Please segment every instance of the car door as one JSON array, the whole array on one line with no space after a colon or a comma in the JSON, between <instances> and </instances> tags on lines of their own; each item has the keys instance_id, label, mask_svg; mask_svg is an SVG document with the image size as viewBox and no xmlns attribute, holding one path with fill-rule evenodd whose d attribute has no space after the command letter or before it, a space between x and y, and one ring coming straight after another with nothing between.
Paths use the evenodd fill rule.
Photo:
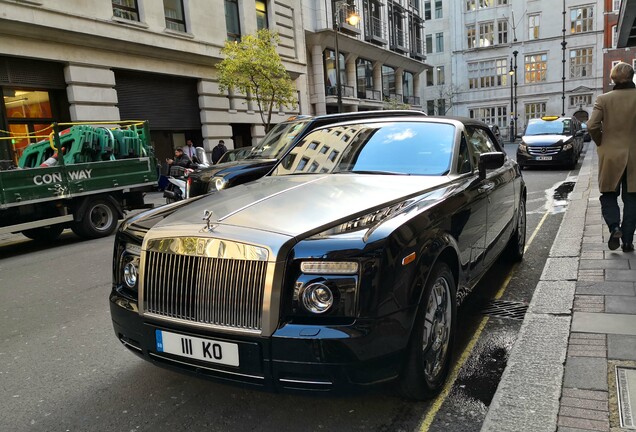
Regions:
<instances>
[{"instance_id":1,"label":"car door","mask_svg":"<svg viewBox=\"0 0 636 432\"><path fill-rule=\"evenodd\" d=\"M485 178L481 180L479 188L487 194L487 215L485 239L484 270L489 268L505 247L509 238L512 234L515 205L515 192L514 185L515 173L510 159L506 158L504 165L498 169L488 170ZM481 153L503 151L495 141L494 137L489 132L486 127L476 126L467 126L467 134L470 148L475 154L477 162Z\"/></svg>"}]
</instances>

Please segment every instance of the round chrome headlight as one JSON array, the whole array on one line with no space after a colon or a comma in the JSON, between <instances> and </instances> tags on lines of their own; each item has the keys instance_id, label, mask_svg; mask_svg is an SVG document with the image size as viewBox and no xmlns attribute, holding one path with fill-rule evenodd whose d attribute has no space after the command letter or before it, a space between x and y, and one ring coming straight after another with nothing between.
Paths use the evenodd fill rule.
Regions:
<instances>
[{"instance_id":1,"label":"round chrome headlight","mask_svg":"<svg viewBox=\"0 0 636 432\"><path fill-rule=\"evenodd\" d=\"M138 265L137 260L133 259L126 262L123 268L123 280L127 287L132 289L136 288L137 283L138 279Z\"/></svg>"},{"instance_id":2,"label":"round chrome headlight","mask_svg":"<svg viewBox=\"0 0 636 432\"><path fill-rule=\"evenodd\" d=\"M216 177L213 179L213 183L216 190L220 190L224 189L227 185L228 181L221 177Z\"/></svg>"},{"instance_id":3,"label":"round chrome headlight","mask_svg":"<svg viewBox=\"0 0 636 432\"><path fill-rule=\"evenodd\" d=\"M302 295L302 304L306 310L313 313L320 314L327 312L334 304L334 296L332 290L326 285L322 283L313 283L304 288Z\"/></svg>"}]
</instances>

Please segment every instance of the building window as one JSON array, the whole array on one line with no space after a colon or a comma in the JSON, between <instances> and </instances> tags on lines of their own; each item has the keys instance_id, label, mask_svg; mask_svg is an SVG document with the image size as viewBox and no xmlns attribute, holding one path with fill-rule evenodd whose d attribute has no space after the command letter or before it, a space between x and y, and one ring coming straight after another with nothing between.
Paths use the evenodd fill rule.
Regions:
<instances>
[{"instance_id":1,"label":"building window","mask_svg":"<svg viewBox=\"0 0 636 432\"><path fill-rule=\"evenodd\" d=\"M538 14L528 15L528 40L535 40L539 39L540 31L540 15Z\"/></svg>"},{"instance_id":2,"label":"building window","mask_svg":"<svg viewBox=\"0 0 636 432\"><path fill-rule=\"evenodd\" d=\"M435 34L436 52L440 53L444 51L444 36L442 32Z\"/></svg>"},{"instance_id":3,"label":"building window","mask_svg":"<svg viewBox=\"0 0 636 432\"><path fill-rule=\"evenodd\" d=\"M612 33L611 48L616 48L617 46L617 39L618 35L617 30L617 25L613 25L615 26L612 26Z\"/></svg>"},{"instance_id":4,"label":"building window","mask_svg":"<svg viewBox=\"0 0 636 432\"><path fill-rule=\"evenodd\" d=\"M385 25L382 19L381 9L383 5L376 0L363 1L363 3L363 8L365 20L365 33L366 35L381 39L385 39L386 32Z\"/></svg>"},{"instance_id":5,"label":"building window","mask_svg":"<svg viewBox=\"0 0 636 432\"><path fill-rule=\"evenodd\" d=\"M186 32L186 28L184 14L183 0L163 0L164 8L166 28L168 29L175 30L181 32Z\"/></svg>"},{"instance_id":6,"label":"building window","mask_svg":"<svg viewBox=\"0 0 636 432\"><path fill-rule=\"evenodd\" d=\"M592 104L592 94L583 94L581 95L574 95L569 97L570 108L575 108L585 106L591 106Z\"/></svg>"},{"instance_id":7,"label":"building window","mask_svg":"<svg viewBox=\"0 0 636 432\"><path fill-rule=\"evenodd\" d=\"M540 118L546 115L546 102L541 102L539 103L529 103L525 104L525 123L527 124L530 119L536 118Z\"/></svg>"},{"instance_id":8,"label":"building window","mask_svg":"<svg viewBox=\"0 0 636 432\"><path fill-rule=\"evenodd\" d=\"M427 114L430 115L435 115L435 101L433 100L428 100L427 103Z\"/></svg>"},{"instance_id":9,"label":"building window","mask_svg":"<svg viewBox=\"0 0 636 432\"><path fill-rule=\"evenodd\" d=\"M425 0L424 3L424 19L427 20L431 20L432 18L431 5L431 1L433 0Z\"/></svg>"},{"instance_id":10,"label":"building window","mask_svg":"<svg viewBox=\"0 0 636 432\"><path fill-rule=\"evenodd\" d=\"M397 5L389 3L389 31L390 43L391 47L405 47L405 39L404 20L403 9Z\"/></svg>"},{"instance_id":11,"label":"building window","mask_svg":"<svg viewBox=\"0 0 636 432\"><path fill-rule=\"evenodd\" d=\"M268 1L260 1L256 0L256 13L257 29L264 29L268 28L267 2Z\"/></svg>"},{"instance_id":12,"label":"building window","mask_svg":"<svg viewBox=\"0 0 636 432\"><path fill-rule=\"evenodd\" d=\"M531 83L542 82L546 81L547 67L547 54L537 54L525 56L525 83Z\"/></svg>"},{"instance_id":13,"label":"building window","mask_svg":"<svg viewBox=\"0 0 636 432\"><path fill-rule=\"evenodd\" d=\"M323 52L323 60L325 71L326 94L332 96L337 95L338 92L337 87L336 68L335 55L335 51L328 49ZM340 52L338 66L340 70L340 81L342 94L346 93L345 92L342 86L346 86L345 57L344 53Z\"/></svg>"},{"instance_id":14,"label":"building window","mask_svg":"<svg viewBox=\"0 0 636 432\"><path fill-rule=\"evenodd\" d=\"M507 126L508 119L507 106L499 106L469 109L469 118L476 119L482 121L490 125L497 125L502 129Z\"/></svg>"},{"instance_id":15,"label":"building window","mask_svg":"<svg viewBox=\"0 0 636 432\"><path fill-rule=\"evenodd\" d=\"M133 21L140 21L138 5L136 0L112 0L113 16Z\"/></svg>"},{"instance_id":16,"label":"building window","mask_svg":"<svg viewBox=\"0 0 636 432\"><path fill-rule=\"evenodd\" d=\"M507 59L498 59L494 60L490 60L477 62L472 62L468 63L468 71L469 89L488 88L488 87L503 86L507 84L508 70L508 66Z\"/></svg>"},{"instance_id":17,"label":"building window","mask_svg":"<svg viewBox=\"0 0 636 432\"><path fill-rule=\"evenodd\" d=\"M584 7L576 8L570 10L571 22L571 33L579 33L593 31L593 6Z\"/></svg>"},{"instance_id":18,"label":"building window","mask_svg":"<svg viewBox=\"0 0 636 432\"><path fill-rule=\"evenodd\" d=\"M357 88L358 98L363 99L380 99L377 97L373 97L374 84L373 81L373 66L371 61L359 57L356 61L356 72Z\"/></svg>"},{"instance_id":19,"label":"building window","mask_svg":"<svg viewBox=\"0 0 636 432\"><path fill-rule=\"evenodd\" d=\"M437 84L440 85L444 85L445 83L445 73L444 66L439 66L436 68L437 72Z\"/></svg>"},{"instance_id":20,"label":"building window","mask_svg":"<svg viewBox=\"0 0 636 432\"><path fill-rule=\"evenodd\" d=\"M497 5L500 6L504 5L508 5L508 0L497 0Z\"/></svg>"},{"instance_id":21,"label":"building window","mask_svg":"<svg viewBox=\"0 0 636 432\"><path fill-rule=\"evenodd\" d=\"M488 8L494 6L495 2L495 0L466 0L466 11L473 11L477 9L478 7L479 9ZM502 0L498 0L498 4L507 4L507 2L502 2Z\"/></svg>"},{"instance_id":22,"label":"building window","mask_svg":"<svg viewBox=\"0 0 636 432\"><path fill-rule=\"evenodd\" d=\"M471 26L467 26L466 30L467 40L467 47L468 49L472 49L476 47L476 29L474 25L469 25Z\"/></svg>"},{"instance_id":23,"label":"building window","mask_svg":"<svg viewBox=\"0 0 636 432\"><path fill-rule=\"evenodd\" d=\"M414 76L412 72L405 71L403 74L402 86L403 90L404 101L406 102L414 96Z\"/></svg>"},{"instance_id":24,"label":"building window","mask_svg":"<svg viewBox=\"0 0 636 432\"><path fill-rule=\"evenodd\" d=\"M435 18L438 19L443 18L442 4L442 0L435 0Z\"/></svg>"},{"instance_id":25,"label":"building window","mask_svg":"<svg viewBox=\"0 0 636 432\"><path fill-rule=\"evenodd\" d=\"M618 12L620 10L621 0L613 0L613 10L614 12Z\"/></svg>"},{"instance_id":26,"label":"building window","mask_svg":"<svg viewBox=\"0 0 636 432\"><path fill-rule=\"evenodd\" d=\"M434 84L433 71L431 70L427 70L426 73L426 85L429 86L433 86Z\"/></svg>"},{"instance_id":27,"label":"building window","mask_svg":"<svg viewBox=\"0 0 636 432\"><path fill-rule=\"evenodd\" d=\"M570 50L570 78L577 78L590 77L592 73L593 53L593 48L582 48Z\"/></svg>"},{"instance_id":28,"label":"building window","mask_svg":"<svg viewBox=\"0 0 636 432\"><path fill-rule=\"evenodd\" d=\"M479 47L491 47L494 43L494 23L492 22L479 23Z\"/></svg>"},{"instance_id":29,"label":"building window","mask_svg":"<svg viewBox=\"0 0 636 432\"><path fill-rule=\"evenodd\" d=\"M240 28L239 14L238 9L238 4L237 0L225 0L225 16L226 20L227 40L235 41L239 41L241 37Z\"/></svg>"},{"instance_id":30,"label":"building window","mask_svg":"<svg viewBox=\"0 0 636 432\"><path fill-rule=\"evenodd\" d=\"M437 101L438 115L445 115L447 111L446 108L446 100L444 99L438 99Z\"/></svg>"},{"instance_id":31,"label":"building window","mask_svg":"<svg viewBox=\"0 0 636 432\"><path fill-rule=\"evenodd\" d=\"M497 23L498 29L497 36L498 34L497 43L500 44L504 44L508 43L508 22L506 21L498 21Z\"/></svg>"},{"instance_id":32,"label":"building window","mask_svg":"<svg viewBox=\"0 0 636 432\"><path fill-rule=\"evenodd\" d=\"M382 68L382 86L383 96L385 100L394 98L396 94L395 79L395 69L389 66L383 65Z\"/></svg>"},{"instance_id":33,"label":"building window","mask_svg":"<svg viewBox=\"0 0 636 432\"><path fill-rule=\"evenodd\" d=\"M432 54L433 52L433 39L431 34L427 34L429 35L426 35L426 50L427 54Z\"/></svg>"}]
</instances>

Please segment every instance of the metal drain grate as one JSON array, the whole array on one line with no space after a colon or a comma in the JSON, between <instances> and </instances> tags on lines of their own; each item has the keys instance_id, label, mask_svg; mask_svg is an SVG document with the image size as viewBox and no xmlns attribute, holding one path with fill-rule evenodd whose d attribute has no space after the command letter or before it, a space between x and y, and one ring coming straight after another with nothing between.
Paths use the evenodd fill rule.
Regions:
<instances>
[{"instance_id":1,"label":"metal drain grate","mask_svg":"<svg viewBox=\"0 0 636 432\"><path fill-rule=\"evenodd\" d=\"M485 300L483 303L479 313L485 315L503 318L523 320L528 308L528 305L524 303L518 302L499 300Z\"/></svg>"}]
</instances>

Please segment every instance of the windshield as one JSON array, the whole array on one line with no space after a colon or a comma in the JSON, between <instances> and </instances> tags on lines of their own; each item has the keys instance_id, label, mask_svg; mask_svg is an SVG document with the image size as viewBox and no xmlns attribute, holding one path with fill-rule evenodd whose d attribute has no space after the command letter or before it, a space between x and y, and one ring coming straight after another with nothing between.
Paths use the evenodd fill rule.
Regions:
<instances>
[{"instance_id":1,"label":"windshield","mask_svg":"<svg viewBox=\"0 0 636 432\"><path fill-rule=\"evenodd\" d=\"M277 159L281 157L289 147L294 138L303 130L308 121L299 121L290 123L280 123L270 130L259 144L255 146L250 154L245 159Z\"/></svg>"},{"instance_id":2,"label":"windshield","mask_svg":"<svg viewBox=\"0 0 636 432\"><path fill-rule=\"evenodd\" d=\"M455 140L455 125L431 122L390 122L388 123L358 124L320 129L310 133L284 158L271 175L281 175L315 173L351 173L429 175L443 175L448 172Z\"/></svg>"},{"instance_id":3,"label":"windshield","mask_svg":"<svg viewBox=\"0 0 636 432\"><path fill-rule=\"evenodd\" d=\"M570 133L570 120L562 119L563 120L545 121L541 120L534 122L529 123L526 130L525 135L535 135L556 134L561 135Z\"/></svg>"}]
</instances>

